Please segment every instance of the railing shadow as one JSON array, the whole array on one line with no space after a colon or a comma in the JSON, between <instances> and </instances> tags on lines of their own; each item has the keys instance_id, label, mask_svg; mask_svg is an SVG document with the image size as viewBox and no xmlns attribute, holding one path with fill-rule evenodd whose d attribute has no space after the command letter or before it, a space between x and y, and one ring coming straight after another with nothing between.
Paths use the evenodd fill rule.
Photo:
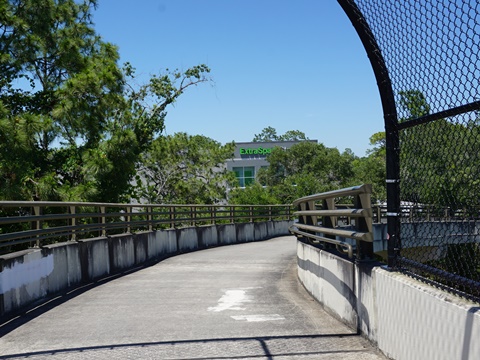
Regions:
<instances>
[{"instance_id":1,"label":"railing shadow","mask_svg":"<svg viewBox=\"0 0 480 360\"><path fill-rule=\"evenodd\" d=\"M207 360L261 358L272 359L277 357L318 356L329 354L348 354L361 353L367 351L349 346L347 341L341 350L336 345L335 350L329 349L328 342L333 338L360 337L354 333L343 333L341 334L294 335L281 336L213 338L185 340L113 344L55 349L4 355L0 356L0 359L31 358L43 356L58 356L59 358L78 354L85 358L92 356L105 358L119 356L127 358L135 357L140 358L161 358L199 360Z\"/></svg>"},{"instance_id":2,"label":"railing shadow","mask_svg":"<svg viewBox=\"0 0 480 360\"><path fill-rule=\"evenodd\" d=\"M43 298L27 306L16 312L0 317L0 338L4 336L19 327L58 306L92 289L128 274L133 273L159 263L160 259L157 261L152 261L140 266L116 273L89 283L84 283L77 286L74 286L59 294L57 294Z\"/></svg>"}]
</instances>

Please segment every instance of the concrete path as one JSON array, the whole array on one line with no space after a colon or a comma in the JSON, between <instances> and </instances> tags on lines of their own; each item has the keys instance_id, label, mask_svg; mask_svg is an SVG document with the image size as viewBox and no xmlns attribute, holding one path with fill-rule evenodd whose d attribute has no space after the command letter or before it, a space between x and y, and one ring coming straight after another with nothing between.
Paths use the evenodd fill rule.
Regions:
<instances>
[{"instance_id":1,"label":"concrete path","mask_svg":"<svg viewBox=\"0 0 480 360\"><path fill-rule=\"evenodd\" d=\"M292 237L283 237L267 241L222 247L182 255L168 259L153 266L105 282L100 285L80 290L0 326L0 359L21 358L38 359L283 359L385 359L367 341L323 311L318 303L307 294L296 278L296 240Z\"/></svg>"}]
</instances>

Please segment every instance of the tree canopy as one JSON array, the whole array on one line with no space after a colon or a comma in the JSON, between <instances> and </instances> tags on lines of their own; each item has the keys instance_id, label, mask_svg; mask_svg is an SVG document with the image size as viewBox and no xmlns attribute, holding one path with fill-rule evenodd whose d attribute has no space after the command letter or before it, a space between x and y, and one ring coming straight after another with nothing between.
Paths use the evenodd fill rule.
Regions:
<instances>
[{"instance_id":1,"label":"tree canopy","mask_svg":"<svg viewBox=\"0 0 480 360\"><path fill-rule=\"evenodd\" d=\"M383 175L384 147L381 135L371 140L374 147L366 158L359 158L347 149L343 152L312 142L300 130L290 130L281 135L270 125L255 135L253 141L302 141L286 151L276 147L268 157L271 166L259 173L255 185L240 192L235 186L234 174L226 171L224 165L226 159L233 157L234 144L223 145L204 136L180 133L169 136L162 135L168 108L190 87L209 81L210 68L201 64L182 71L177 69L153 75L146 83L139 85L132 64L119 65L119 48L98 36L92 22L92 14L97 5L97 0L0 0L0 200L56 200L118 202L131 200L171 203L218 203L226 200L257 203L289 202L300 196L355 184L366 180L380 184ZM428 111L426 106L413 91L405 96L405 103L417 112ZM377 198L383 197L383 190L379 190Z\"/></svg>"},{"instance_id":2,"label":"tree canopy","mask_svg":"<svg viewBox=\"0 0 480 360\"><path fill-rule=\"evenodd\" d=\"M136 177L135 199L140 202L157 203L211 204L219 203L225 200L229 184L234 181L234 174L227 171L224 165L226 160L233 157L234 143L223 145L207 137L200 135L191 136L185 133L176 133L176 134L157 138L153 142L149 151L143 154Z\"/></svg>"},{"instance_id":3,"label":"tree canopy","mask_svg":"<svg viewBox=\"0 0 480 360\"><path fill-rule=\"evenodd\" d=\"M400 168L402 183L402 200L425 205L438 205L455 209L469 209L473 211L480 205L477 197L471 195L480 192L480 181L478 177L480 170L478 153L480 153L480 119L478 114L470 114L447 119L441 119L402 130L400 134L401 151L400 156ZM430 113L430 107L422 92L415 90L401 92L401 103L406 117L400 120L406 122Z\"/></svg>"},{"instance_id":4,"label":"tree canopy","mask_svg":"<svg viewBox=\"0 0 480 360\"><path fill-rule=\"evenodd\" d=\"M83 200L116 202L127 198L131 189L130 183L141 155L163 130L167 107L171 104L189 87L206 81L209 68L204 65L195 66L185 71L176 70L153 76L145 85L135 86L135 71L129 63L120 68L118 49L97 35L90 17L97 4L96 0L0 0L0 163L0 198L19 200Z\"/></svg>"},{"instance_id":5,"label":"tree canopy","mask_svg":"<svg viewBox=\"0 0 480 360\"><path fill-rule=\"evenodd\" d=\"M261 169L257 175L255 183L243 189L232 191L229 200L234 203L243 203L247 200L255 204L263 204L269 201L275 203L290 203L299 197L363 183L374 183L374 189L373 200L385 200L386 193L385 188L385 150L381 132L371 137L371 143L374 147L366 157L358 157L348 148L342 154L337 148L329 148L320 143L308 141L299 142L288 149L277 147L266 157L270 165L266 169ZM275 134L275 129L267 127L268 133Z\"/></svg>"},{"instance_id":6,"label":"tree canopy","mask_svg":"<svg viewBox=\"0 0 480 360\"><path fill-rule=\"evenodd\" d=\"M281 135L277 135L276 129L270 126L268 126L261 131L261 133L255 135L252 141L255 142L263 142L286 141L303 141L308 139L304 133L298 130L288 130L285 134Z\"/></svg>"}]
</instances>

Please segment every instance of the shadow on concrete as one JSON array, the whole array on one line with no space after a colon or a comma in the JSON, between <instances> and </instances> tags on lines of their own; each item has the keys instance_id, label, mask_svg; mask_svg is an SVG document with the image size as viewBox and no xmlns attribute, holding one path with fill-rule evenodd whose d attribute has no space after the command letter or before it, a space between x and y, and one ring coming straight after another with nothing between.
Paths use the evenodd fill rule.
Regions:
<instances>
[{"instance_id":1,"label":"shadow on concrete","mask_svg":"<svg viewBox=\"0 0 480 360\"><path fill-rule=\"evenodd\" d=\"M369 332L371 328L370 320L368 314L368 310L362 302L360 296L358 298L354 288L355 286L355 273L351 273L352 279L352 284L347 284L334 273L326 268L316 264L311 261L298 258L298 266L305 271L312 272L316 277L321 278L330 283L335 288L338 293L342 295L349 304L356 317L356 324L349 323L347 324L357 329L357 334L360 334L362 330L362 324L364 327L363 331ZM371 276L372 264L362 265L361 266L363 272L364 272ZM339 319L339 315L324 307L326 311L334 316ZM308 293L313 296L313 295L309 289L305 288ZM361 318L358 316L362 314ZM362 289L360 288L360 294Z\"/></svg>"},{"instance_id":2,"label":"shadow on concrete","mask_svg":"<svg viewBox=\"0 0 480 360\"><path fill-rule=\"evenodd\" d=\"M6 355L0 356L0 359L31 358L46 356L50 357L67 358L78 355L88 359L89 355L98 357L135 356L146 358L151 354L158 358L173 358L177 360L185 359L194 360L207 360L261 358L271 359L275 357L296 356L318 356L328 354L337 354L341 359L343 354L363 353L367 351L347 346L342 350L330 350L325 345L328 339L337 338L358 337L358 334L346 333L344 334L305 335L227 338L202 339L170 341L115 344L59 349L54 349Z\"/></svg>"},{"instance_id":3,"label":"shadow on concrete","mask_svg":"<svg viewBox=\"0 0 480 360\"><path fill-rule=\"evenodd\" d=\"M474 319L475 313L480 312L480 307L473 307L468 310L466 319L465 324L465 329L462 350L462 359L469 359L470 355L470 348L472 340L472 330L474 322Z\"/></svg>"},{"instance_id":4,"label":"shadow on concrete","mask_svg":"<svg viewBox=\"0 0 480 360\"><path fill-rule=\"evenodd\" d=\"M53 296L48 296L37 301L16 312L0 317L0 338L19 327L54 308L96 287L124 276L157 264L160 261L153 261L146 264L96 280L92 282L72 287L61 293Z\"/></svg>"}]
</instances>

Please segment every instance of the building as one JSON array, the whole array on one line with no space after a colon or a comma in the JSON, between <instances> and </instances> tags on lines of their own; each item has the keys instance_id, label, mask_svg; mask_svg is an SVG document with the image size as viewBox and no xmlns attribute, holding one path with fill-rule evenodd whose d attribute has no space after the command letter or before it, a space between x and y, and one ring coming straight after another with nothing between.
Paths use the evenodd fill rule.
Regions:
<instances>
[{"instance_id":1,"label":"building","mask_svg":"<svg viewBox=\"0 0 480 360\"><path fill-rule=\"evenodd\" d=\"M280 147L284 149L288 149L301 141L274 141L270 142L237 142L233 159L227 160L226 164L227 170L234 171L239 182L240 187L244 187L254 182L256 175L261 168L268 167L267 155L271 153L272 149L276 147ZM317 143L317 140L307 140L312 142Z\"/></svg>"}]
</instances>

